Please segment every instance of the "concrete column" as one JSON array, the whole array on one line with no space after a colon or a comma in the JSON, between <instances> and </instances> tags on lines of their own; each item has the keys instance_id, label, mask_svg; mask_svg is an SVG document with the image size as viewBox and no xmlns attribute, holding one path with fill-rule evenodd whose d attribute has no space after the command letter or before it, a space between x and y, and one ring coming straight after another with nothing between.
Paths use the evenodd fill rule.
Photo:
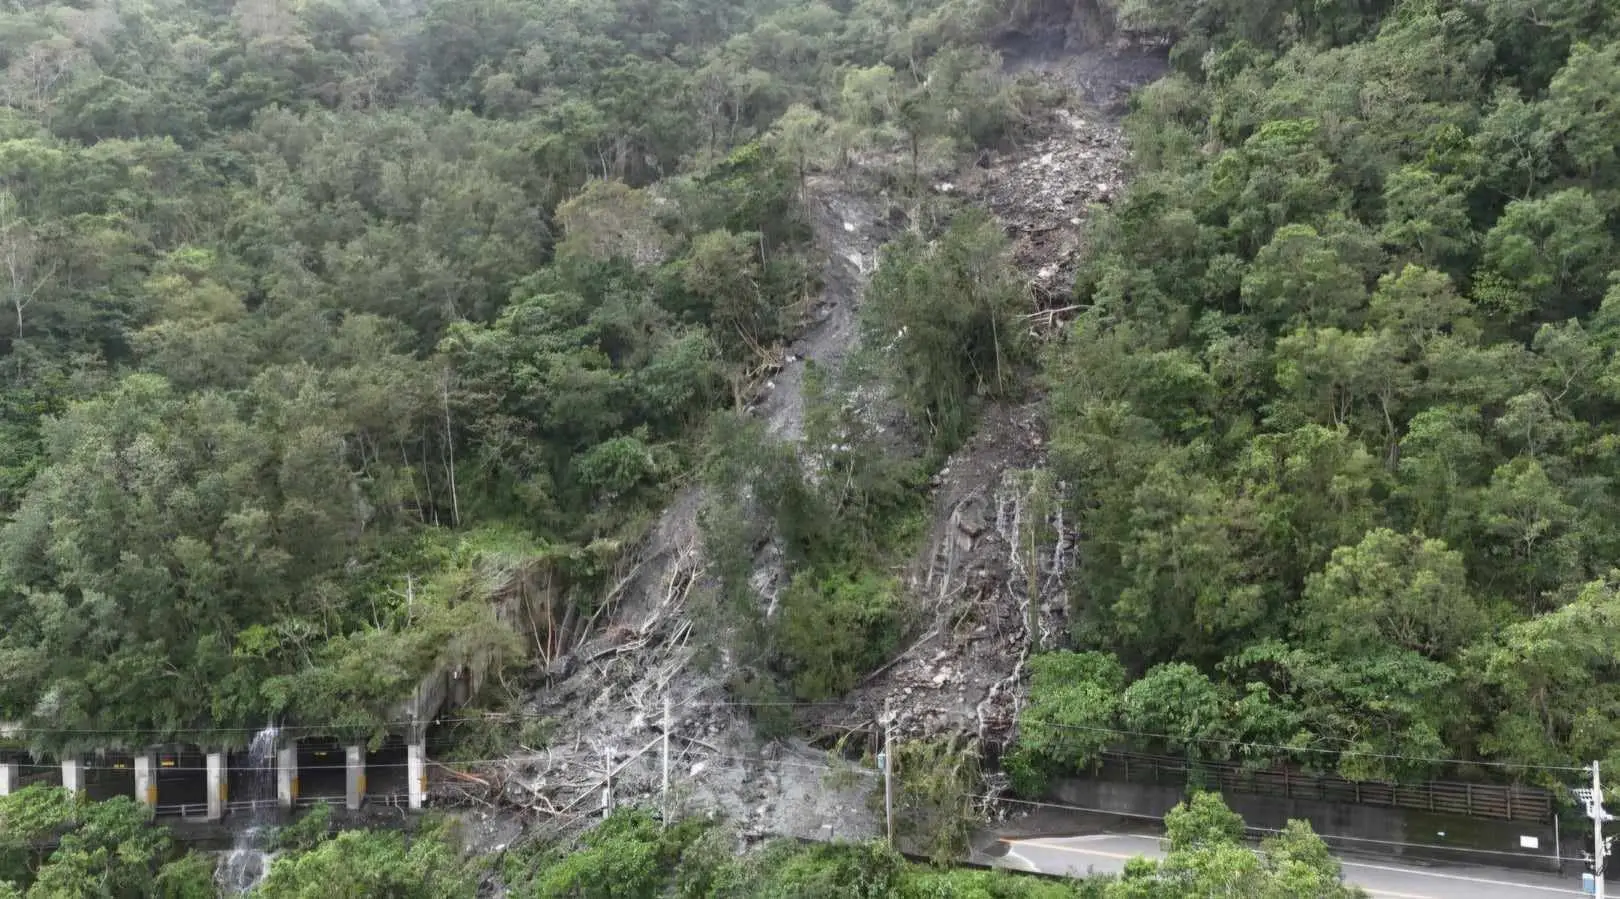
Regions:
<instances>
[{"instance_id":1,"label":"concrete column","mask_svg":"<svg viewBox=\"0 0 1620 899\"><path fill-rule=\"evenodd\" d=\"M20 788L20 767L16 762L6 761L0 763L0 796L7 796Z\"/></svg>"},{"instance_id":2,"label":"concrete column","mask_svg":"<svg viewBox=\"0 0 1620 899\"><path fill-rule=\"evenodd\" d=\"M278 750L276 762L277 774L277 796L279 805L283 808L293 808L296 804L299 791L298 757L296 744Z\"/></svg>"},{"instance_id":3,"label":"concrete column","mask_svg":"<svg viewBox=\"0 0 1620 899\"><path fill-rule=\"evenodd\" d=\"M207 787L207 809L206 816L208 821L218 821L223 819L228 798L228 785L226 753L222 751L208 752L206 757Z\"/></svg>"},{"instance_id":4,"label":"concrete column","mask_svg":"<svg viewBox=\"0 0 1620 899\"><path fill-rule=\"evenodd\" d=\"M86 787L83 760L76 758L63 758L61 762L62 774L62 784L63 788L74 794L80 794L84 792Z\"/></svg>"},{"instance_id":5,"label":"concrete column","mask_svg":"<svg viewBox=\"0 0 1620 899\"><path fill-rule=\"evenodd\" d=\"M362 744L346 747L346 807L351 810L360 810L366 790L365 757L365 748Z\"/></svg>"},{"instance_id":6,"label":"concrete column","mask_svg":"<svg viewBox=\"0 0 1620 899\"><path fill-rule=\"evenodd\" d=\"M407 747L408 789L409 809L421 809L424 805L427 788L426 760L425 741L410 742Z\"/></svg>"},{"instance_id":7,"label":"concrete column","mask_svg":"<svg viewBox=\"0 0 1620 899\"><path fill-rule=\"evenodd\" d=\"M136 755L134 759L134 788L136 801L145 806L149 813L155 813L158 797L158 790L154 774L155 770L155 760L153 755L146 753Z\"/></svg>"}]
</instances>

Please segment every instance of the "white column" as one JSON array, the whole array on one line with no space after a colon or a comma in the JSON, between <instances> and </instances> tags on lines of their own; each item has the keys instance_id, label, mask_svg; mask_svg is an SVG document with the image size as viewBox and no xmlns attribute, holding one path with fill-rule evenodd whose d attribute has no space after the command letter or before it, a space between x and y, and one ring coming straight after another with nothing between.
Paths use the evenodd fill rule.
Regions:
<instances>
[{"instance_id":1,"label":"white column","mask_svg":"<svg viewBox=\"0 0 1620 899\"><path fill-rule=\"evenodd\" d=\"M278 750L276 763L277 771L277 794L279 805L283 808L292 808L296 805L299 789L298 761L297 746L294 744Z\"/></svg>"},{"instance_id":2,"label":"white column","mask_svg":"<svg viewBox=\"0 0 1620 899\"><path fill-rule=\"evenodd\" d=\"M84 769L82 760L74 757L61 759L62 783L63 788L74 794L84 793L85 788Z\"/></svg>"},{"instance_id":3,"label":"white column","mask_svg":"<svg viewBox=\"0 0 1620 899\"><path fill-rule=\"evenodd\" d=\"M365 748L362 744L346 747L346 807L351 810L360 810L366 790L365 757Z\"/></svg>"},{"instance_id":4,"label":"white column","mask_svg":"<svg viewBox=\"0 0 1620 899\"><path fill-rule=\"evenodd\" d=\"M158 796L157 786L154 775L154 757L149 752L134 756L134 788L136 801L145 806L149 813L155 812Z\"/></svg>"},{"instance_id":5,"label":"white column","mask_svg":"<svg viewBox=\"0 0 1620 899\"><path fill-rule=\"evenodd\" d=\"M14 762L2 762L0 766L0 796L9 795L20 788L20 769L18 764Z\"/></svg>"},{"instance_id":6,"label":"white column","mask_svg":"<svg viewBox=\"0 0 1620 899\"><path fill-rule=\"evenodd\" d=\"M421 809L424 805L427 788L425 741L408 743L407 749L408 777L408 803L410 809Z\"/></svg>"},{"instance_id":7,"label":"white column","mask_svg":"<svg viewBox=\"0 0 1620 899\"><path fill-rule=\"evenodd\" d=\"M224 751L207 752L206 761L207 783L207 821L219 821L224 817L225 807L228 800L228 784L226 756Z\"/></svg>"}]
</instances>

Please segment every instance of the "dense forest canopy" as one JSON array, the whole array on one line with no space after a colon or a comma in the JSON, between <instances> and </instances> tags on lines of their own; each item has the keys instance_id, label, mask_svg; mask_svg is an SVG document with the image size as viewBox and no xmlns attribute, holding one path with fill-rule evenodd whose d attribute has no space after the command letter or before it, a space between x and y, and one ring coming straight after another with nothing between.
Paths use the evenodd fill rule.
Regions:
<instances>
[{"instance_id":1,"label":"dense forest canopy","mask_svg":"<svg viewBox=\"0 0 1620 899\"><path fill-rule=\"evenodd\" d=\"M72 733L87 744L239 732L275 717L369 733L435 664L513 660L526 650L490 610L490 571L514 559L541 560L578 612L673 483L690 473L709 414L736 406L769 347L794 330L815 285L800 194L809 171L875 147L910 155L913 184L920 150L995 141L1019 118L981 38L1009 15L987 4L765 2L575 3L564 0L482 0L159 3L12 4L0 13L0 353L0 511L0 718L25 721L38 744Z\"/></svg>"},{"instance_id":2,"label":"dense forest canopy","mask_svg":"<svg viewBox=\"0 0 1620 899\"><path fill-rule=\"evenodd\" d=\"M1453 758L1520 764L1495 775L1557 780L1544 766L1620 760L1620 481L1616 350L1620 348L1620 165L1614 97L1620 78L1620 13L1611 3L1411 2L1319 5L1148 2L1129 14L1178 30L1172 74L1137 94L1129 123L1137 169L1130 193L1098 221L1076 296L1087 307L1046 369L1056 468L1073 484L1082 540L1073 640L1096 654L1051 656L1038 665L1019 763L1030 776L1071 766L1108 742L1040 720L1147 734L1135 741L1204 758L1287 759L1359 778L1433 775Z\"/></svg>"},{"instance_id":3,"label":"dense forest canopy","mask_svg":"<svg viewBox=\"0 0 1620 899\"><path fill-rule=\"evenodd\" d=\"M140 742L256 727L273 715L368 734L433 666L545 657L567 622L589 618L613 570L675 485L701 471L720 485L707 525L720 607L751 606L744 546L772 527L785 546L791 583L775 621L738 627L739 665L767 673L770 695L819 700L845 691L892 652L902 630L892 560L869 549L904 543L926 474L972 431L979 397L1015 397L1038 355L1055 469L1081 537L1070 652L1036 659L1014 769L1031 785L1116 741L1210 757L1292 761L1366 779L1436 773L1441 758L1506 763L1497 773L1529 778L1620 750L1620 581L1611 570L1620 542L1617 232L1620 15L1602 2L1285 4L1127 2L1121 22L1174 35L1171 75L1137 94L1129 121L1136 182L1092 227L1070 330L1039 354L1014 324L1026 300L994 222L924 197L923 168L1014 136L1040 94L1001 76L993 36L1029 37L1063 22L1104 30L1113 13L1092 4L730 2L577 4L552 0L242 3L14 4L0 14L0 622L0 717L25 721L33 741ZM775 446L734 416L774 347L797 331L817 285L805 199L809 178L877 151L891 160L887 186L922 214L885 251L865 301L864 327L901 334L875 374L929 445L921 455L892 454L859 415L807 396L806 452ZM557 619L525 641L503 624L488 600L538 565Z\"/></svg>"}]
</instances>

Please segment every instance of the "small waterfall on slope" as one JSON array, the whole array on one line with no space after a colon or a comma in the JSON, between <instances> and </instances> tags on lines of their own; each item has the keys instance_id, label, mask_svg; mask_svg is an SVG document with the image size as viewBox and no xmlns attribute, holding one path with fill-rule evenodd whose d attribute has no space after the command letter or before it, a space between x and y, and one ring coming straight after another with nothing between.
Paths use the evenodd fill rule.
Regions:
<instances>
[{"instance_id":1,"label":"small waterfall on slope","mask_svg":"<svg viewBox=\"0 0 1620 899\"><path fill-rule=\"evenodd\" d=\"M244 827L237 834L234 845L217 870L216 881L223 895L240 895L254 888L264 879L273 857L262 845L267 823L276 798L276 751L280 730L272 725L257 733L248 751L248 766L243 779L244 795L239 798L252 801Z\"/></svg>"}]
</instances>

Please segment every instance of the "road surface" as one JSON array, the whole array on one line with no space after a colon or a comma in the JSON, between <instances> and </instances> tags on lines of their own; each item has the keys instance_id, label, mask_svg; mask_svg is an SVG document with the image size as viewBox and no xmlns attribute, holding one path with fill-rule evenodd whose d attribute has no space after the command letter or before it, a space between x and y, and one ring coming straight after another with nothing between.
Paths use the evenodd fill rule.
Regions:
<instances>
[{"instance_id":1,"label":"road surface","mask_svg":"<svg viewBox=\"0 0 1620 899\"><path fill-rule=\"evenodd\" d=\"M1341 859L1346 881L1359 885L1375 899L1549 899L1584 896L1579 878L1561 878L1554 875L1478 866L1446 866L1421 867L1392 862ZM1056 837L1004 840L1008 852L993 863L1014 870L1079 876L1121 872L1127 860L1140 856L1160 859L1164 854L1157 836L1122 834L1100 834L1076 837Z\"/></svg>"}]
</instances>

